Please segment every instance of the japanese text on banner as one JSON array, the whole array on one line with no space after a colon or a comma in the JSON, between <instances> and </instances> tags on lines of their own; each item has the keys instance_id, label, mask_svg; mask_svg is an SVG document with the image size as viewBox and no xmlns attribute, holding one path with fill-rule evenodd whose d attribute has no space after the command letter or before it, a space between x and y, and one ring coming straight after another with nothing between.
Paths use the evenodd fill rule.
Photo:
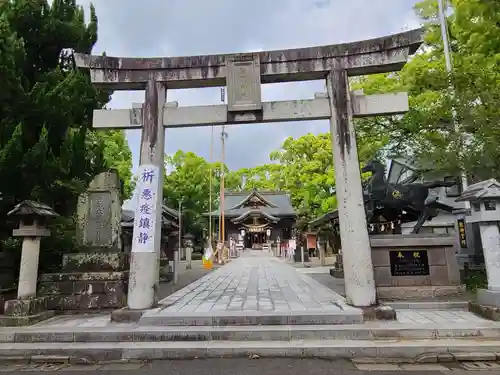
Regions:
<instances>
[{"instance_id":1,"label":"japanese text on banner","mask_svg":"<svg viewBox=\"0 0 500 375\"><path fill-rule=\"evenodd\" d=\"M140 165L137 184L137 206L135 210L134 225L134 229L133 234L134 240L132 248L132 252L154 252L154 235L156 219L156 212L157 196L159 180L159 175L160 171L158 167L151 165Z\"/></svg>"}]
</instances>

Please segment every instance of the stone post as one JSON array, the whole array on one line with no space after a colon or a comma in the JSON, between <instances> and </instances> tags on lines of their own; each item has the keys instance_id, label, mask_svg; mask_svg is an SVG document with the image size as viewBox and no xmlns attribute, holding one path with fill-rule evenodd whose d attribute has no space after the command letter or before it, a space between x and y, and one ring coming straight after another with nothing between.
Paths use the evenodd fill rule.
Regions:
<instances>
[{"instance_id":1,"label":"stone post","mask_svg":"<svg viewBox=\"0 0 500 375\"><path fill-rule=\"evenodd\" d=\"M470 185L456 201L467 201L471 202L471 215L467 221L471 223L479 223L488 283L487 289L478 289L477 303L480 305L493 307L499 310L500 306L500 234L498 225L500 221L500 183L494 179L491 179ZM484 310L480 309L479 314Z\"/></svg>"},{"instance_id":2,"label":"stone post","mask_svg":"<svg viewBox=\"0 0 500 375\"><path fill-rule=\"evenodd\" d=\"M358 307L367 307L376 304L376 293L370 243L368 235L359 164L353 120L353 111L349 89L347 70L343 69L338 60L327 78L327 85L331 114L330 122L335 170L340 229L344 257L343 261L345 280L345 287L347 302Z\"/></svg>"},{"instance_id":3,"label":"stone post","mask_svg":"<svg viewBox=\"0 0 500 375\"><path fill-rule=\"evenodd\" d=\"M319 241L318 242L318 246L320 262L321 266L325 266L326 264L325 243L324 245L321 240Z\"/></svg>"},{"instance_id":4,"label":"stone post","mask_svg":"<svg viewBox=\"0 0 500 375\"><path fill-rule=\"evenodd\" d=\"M194 237L192 234L188 233L184 235L184 244L186 260L186 269L191 269L192 267L192 259L193 245L194 245L193 241Z\"/></svg>"},{"instance_id":5,"label":"stone post","mask_svg":"<svg viewBox=\"0 0 500 375\"><path fill-rule=\"evenodd\" d=\"M17 297L20 299L25 299L36 296L37 289L38 270L41 237L50 236L50 230L45 227L44 222L47 217L52 217L58 215L50 208L46 209L47 213L40 215L35 208L42 205L28 200L18 205L8 214L9 216L16 215L20 218L19 228L13 230L13 236L22 238L22 249Z\"/></svg>"},{"instance_id":6,"label":"stone post","mask_svg":"<svg viewBox=\"0 0 500 375\"><path fill-rule=\"evenodd\" d=\"M17 205L7 215L19 218L19 228L13 230L13 236L22 238L22 251L17 295L17 299L13 300L9 300L5 302L5 317L2 321L1 325L21 325L30 324L47 318L53 316L53 311L47 311L47 297L37 298L37 291L38 269L39 261L40 243L42 237L50 236L50 230L46 228L46 220L59 216L50 207L33 201L23 201Z\"/></svg>"},{"instance_id":7,"label":"stone post","mask_svg":"<svg viewBox=\"0 0 500 375\"><path fill-rule=\"evenodd\" d=\"M163 125L163 111L166 101L166 89L164 85L151 78L146 85L145 96L145 102L143 106L143 120L138 184L134 223L132 250L130 265L128 296L127 304L129 308L138 310L150 308L156 303L159 284L159 262L161 242L163 183L165 133Z\"/></svg>"},{"instance_id":8,"label":"stone post","mask_svg":"<svg viewBox=\"0 0 500 375\"><path fill-rule=\"evenodd\" d=\"M34 297L36 293L38 275L39 255L41 239L41 236L31 237L20 236L23 238L22 245L22 250L20 267L18 288L17 297L20 299L26 299L30 297Z\"/></svg>"}]
</instances>

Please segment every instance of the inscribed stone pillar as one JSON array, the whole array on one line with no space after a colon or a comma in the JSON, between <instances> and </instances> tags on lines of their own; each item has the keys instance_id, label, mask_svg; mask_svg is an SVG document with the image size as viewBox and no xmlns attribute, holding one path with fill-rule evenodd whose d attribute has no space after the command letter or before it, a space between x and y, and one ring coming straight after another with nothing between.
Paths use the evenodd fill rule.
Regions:
<instances>
[{"instance_id":1,"label":"inscribed stone pillar","mask_svg":"<svg viewBox=\"0 0 500 375\"><path fill-rule=\"evenodd\" d=\"M362 307L370 306L376 304L376 293L372 260L363 197L359 164L353 120L347 73L338 62L327 78L327 86L331 112L331 117L330 121L336 180L336 187L339 215L340 230L342 241L344 275L347 302L355 306Z\"/></svg>"},{"instance_id":2,"label":"inscribed stone pillar","mask_svg":"<svg viewBox=\"0 0 500 375\"><path fill-rule=\"evenodd\" d=\"M122 216L121 199L121 185L117 171L112 169L96 176L89 185L88 190L79 197L77 209L77 237L81 251L63 255L62 273L41 275L40 292L52 296L49 308L65 310L82 310L123 307L126 301L127 283L128 254L122 251L121 220Z\"/></svg>"},{"instance_id":3,"label":"inscribed stone pillar","mask_svg":"<svg viewBox=\"0 0 500 375\"><path fill-rule=\"evenodd\" d=\"M90 184L86 192L80 196L77 209L78 221L77 233L80 242L85 248L101 251L115 251L121 248L121 219L122 213L120 193L120 182L118 174L114 169L97 175Z\"/></svg>"}]
</instances>

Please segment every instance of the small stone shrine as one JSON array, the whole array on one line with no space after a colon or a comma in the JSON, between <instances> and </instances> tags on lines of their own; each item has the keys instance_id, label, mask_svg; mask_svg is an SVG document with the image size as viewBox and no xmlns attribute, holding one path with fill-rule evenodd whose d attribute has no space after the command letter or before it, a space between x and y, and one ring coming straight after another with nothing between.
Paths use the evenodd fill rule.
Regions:
<instances>
[{"instance_id":1,"label":"small stone shrine","mask_svg":"<svg viewBox=\"0 0 500 375\"><path fill-rule=\"evenodd\" d=\"M77 209L78 221L77 235L82 251L73 253L64 254L62 262L62 273L42 275L40 282L40 292L51 297L49 304L51 308L58 310L78 310L113 309L123 307L126 303L129 261L128 253L122 252L121 239L121 220L122 216L120 179L116 170L110 170L96 176L85 193L80 196Z\"/></svg>"},{"instance_id":2,"label":"small stone shrine","mask_svg":"<svg viewBox=\"0 0 500 375\"><path fill-rule=\"evenodd\" d=\"M377 298L383 300L395 300L425 298L459 295L465 291L465 286L461 285L460 274L455 252L456 248L456 237L447 235L421 234L409 234L407 235L374 235L370 237Z\"/></svg>"},{"instance_id":3,"label":"small stone shrine","mask_svg":"<svg viewBox=\"0 0 500 375\"><path fill-rule=\"evenodd\" d=\"M46 297L37 295L37 286L39 257L41 238L50 236L50 230L45 227L48 220L58 216L49 206L32 201L23 201L17 205L8 214L8 216L19 218L19 228L13 230L13 236L22 238L22 250L17 295L17 299L7 300L4 306L4 315L0 319L0 325L11 326L29 325L54 316L54 311L47 310L48 306L48 298Z\"/></svg>"},{"instance_id":4,"label":"small stone shrine","mask_svg":"<svg viewBox=\"0 0 500 375\"><path fill-rule=\"evenodd\" d=\"M478 223L479 225L488 282L487 289L477 289L477 300L469 304L470 310L490 319L496 320L500 320L500 232L498 227L500 220L500 183L494 179L491 179L470 185L456 201L467 201L471 202L471 214L465 219L470 223Z\"/></svg>"}]
</instances>

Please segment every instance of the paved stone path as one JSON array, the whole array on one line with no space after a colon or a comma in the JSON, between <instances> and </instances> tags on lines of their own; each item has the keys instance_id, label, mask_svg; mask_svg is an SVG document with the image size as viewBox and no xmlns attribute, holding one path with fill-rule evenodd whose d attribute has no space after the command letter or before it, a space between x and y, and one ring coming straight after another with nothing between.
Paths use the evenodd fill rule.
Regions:
<instances>
[{"instance_id":1,"label":"paved stone path","mask_svg":"<svg viewBox=\"0 0 500 375\"><path fill-rule=\"evenodd\" d=\"M237 259L222 267L211 272L165 298L161 301L162 307L146 313L146 324L154 324L155 319L159 319L158 325L172 323L164 321L165 317L179 320L176 325L181 325L185 317L208 318L207 322L194 324L188 321L186 325L211 325L211 316L230 315L257 316L305 314L341 314L347 312L355 315L357 310L346 306L341 296L303 272L289 265L284 261L273 257L267 252L247 250ZM418 309L397 309L398 322L404 328L429 324L453 324L471 326L479 324L491 327L500 327L500 323L488 321L467 311L456 310ZM58 316L47 321L38 323L30 328L88 328L119 327L124 328L138 326L134 323L111 323L108 313L94 315ZM368 322L364 325L379 326L395 322ZM322 269L316 267L316 272L323 271L325 277L335 280ZM288 321L276 321L272 324L293 324Z\"/></svg>"},{"instance_id":2,"label":"paved stone path","mask_svg":"<svg viewBox=\"0 0 500 375\"><path fill-rule=\"evenodd\" d=\"M240 258L234 260L222 268L204 277L162 300L159 304L168 305L163 312L178 312L182 313L228 311L259 311L263 312L276 311L288 312L303 311L333 311L340 312L341 308L338 304L343 304L343 297L307 277L302 276L292 267L279 260L272 257L268 252L246 250Z\"/></svg>"},{"instance_id":3,"label":"paved stone path","mask_svg":"<svg viewBox=\"0 0 500 375\"><path fill-rule=\"evenodd\" d=\"M167 325L202 325L259 324L323 324L354 323L362 321L361 311L346 305L344 298L306 275L298 273L296 269L285 262L272 256L271 252L246 250L236 259L175 293L160 301L160 308L146 312L140 320L140 324Z\"/></svg>"}]
</instances>

